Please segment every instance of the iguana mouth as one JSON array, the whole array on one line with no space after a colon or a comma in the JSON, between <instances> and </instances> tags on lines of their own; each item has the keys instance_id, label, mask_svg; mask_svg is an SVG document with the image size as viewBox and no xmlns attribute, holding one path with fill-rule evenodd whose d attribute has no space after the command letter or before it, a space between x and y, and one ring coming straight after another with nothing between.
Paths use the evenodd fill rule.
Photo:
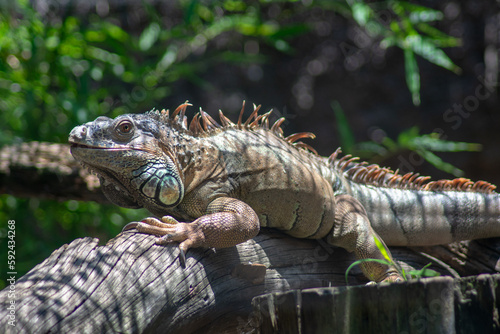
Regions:
<instances>
[{"instance_id":1,"label":"iguana mouth","mask_svg":"<svg viewBox=\"0 0 500 334\"><path fill-rule=\"evenodd\" d=\"M93 146L82 144L76 143L72 143L70 147L73 148L93 149L108 149L105 147Z\"/></svg>"},{"instance_id":2,"label":"iguana mouth","mask_svg":"<svg viewBox=\"0 0 500 334\"><path fill-rule=\"evenodd\" d=\"M125 147L110 147L94 146L83 144L76 143L72 143L70 147L72 149L76 148L77 149L83 149L98 150L121 151L132 150L141 151L145 151L144 149L140 148L127 146Z\"/></svg>"},{"instance_id":3,"label":"iguana mouth","mask_svg":"<svg viewBox=\"0 0 500 334\"><path fill-rule=\"evenodd\" d=\"M112 169L103 166L98 164L91 160L86 159L79 161L82 166L88 169L90 173L95 174L99 177L100 180L106 180L114 184L119 186L124 189L126 189L122 181ZM72 143L70 147L71 150L76 149L99 150L116 151L123 150L129 150L132 148L118 147L105 147L86 145L87 144Z\"/></svg>"},{"instance_id":4,"label":"iguana mouth","mask_svg":"<svg viewBox=\"0 0 500 334\"><path fill-rule=\"evenodd\" d=\"M78 149L82 149L101 150L113 150L117 151L124 150L135 150L135 148L131 147L110 147L94 146L76 143L72 143L70 147L72 149L76 148Z\"/></svg>"}]
</instances>

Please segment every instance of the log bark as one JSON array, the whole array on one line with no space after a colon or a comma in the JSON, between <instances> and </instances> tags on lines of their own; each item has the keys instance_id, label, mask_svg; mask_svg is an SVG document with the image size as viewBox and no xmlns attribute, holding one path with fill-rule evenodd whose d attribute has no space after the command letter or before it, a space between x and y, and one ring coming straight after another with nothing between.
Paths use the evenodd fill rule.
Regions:
<instances>
[{"instance_id":1,"label":"log bark","mask_svg":"<svg viewBox=\"0 0 500 334\"><path fill-rule=\"evenodd\" d=\"M344 273L354 259L351 254L320 241L296 239L271 230L263 230L257 237L235 247L215 251L198 249L188 250L186 268L181 267L177 245L159 246L154 244L154 237L129 231L120 234L103 246L97 246L98 239L82 238L62 247L16 282L13 289L9 286L0 293L0 328L5 328L7 333L89 332L158 333L232 333L253 331L259 324L252 313L251 300L258 295L302 289L345 285ZM481 240L483 249L490 249L489 256L478 261L471 258L461 265L463 272L470 273L479 268L485 272L495 272L500 254L500 239ZM408 270L410 265L419 268L430 262L429 257L443 251L439 246L427 250L439 249L433 255L423 255L413 249L393 248L393 256ZM349 275L349 285L366 284L365 278L356 267ZM13 300L15 307L13 311L16 327L9 326L10 306ZM438 264L432 268L445 274L449 269ZM470 249L476 241L462 245L462 250ZM383 297L379 303L393 303L392 299Z\"/></svg>"}]
</instances>

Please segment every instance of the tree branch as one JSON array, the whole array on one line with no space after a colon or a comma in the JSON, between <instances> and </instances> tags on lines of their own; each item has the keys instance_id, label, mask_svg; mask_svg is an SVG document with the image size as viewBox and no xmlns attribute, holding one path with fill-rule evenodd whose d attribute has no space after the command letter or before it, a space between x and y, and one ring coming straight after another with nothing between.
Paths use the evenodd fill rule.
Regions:
<instances>
[{"instance_id":1,"label":"tree branch","mask_svg":"<svg viewBox=\"0 0 500 334\"><path fill-rule=\"evenodd\" d=\"M102 193L97 177L80 167L70 153L70 145L41 142L29 142L16 145L2 147L0 151L0 193L5 193L20 197L33 197L60 200L73 200L95 201L101 203L110 203Z\"/></svg>"}]
</instances>

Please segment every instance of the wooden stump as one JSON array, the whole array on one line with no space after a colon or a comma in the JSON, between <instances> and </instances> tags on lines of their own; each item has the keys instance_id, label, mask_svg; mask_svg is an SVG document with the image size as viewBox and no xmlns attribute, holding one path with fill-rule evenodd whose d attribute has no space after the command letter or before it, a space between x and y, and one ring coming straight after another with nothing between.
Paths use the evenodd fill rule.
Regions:
<instances>
[{"instance_id":1,"label":"wooden stump","mask_svg":"<svg viewBox=\"0 0 500 334\"><path fill-rule=\"evenodd\" d=\"M429 278L400 283L299 290L264 295L253 299L253 327L258 329L255 333L427 333L500 333L500 274L455 279L448 277Z\"/></svg>"}]
</instances>

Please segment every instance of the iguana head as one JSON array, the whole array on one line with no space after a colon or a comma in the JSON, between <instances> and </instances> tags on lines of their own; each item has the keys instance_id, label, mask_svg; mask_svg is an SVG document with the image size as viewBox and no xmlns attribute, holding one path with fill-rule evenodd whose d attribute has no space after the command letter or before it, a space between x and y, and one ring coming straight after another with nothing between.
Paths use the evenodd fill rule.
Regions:
<instances>
[{"instance_id":1,"label":"iguana head","mask_svg":"<svg viewBox=\"0 0 500 334\"><path fill-rule=\"evenodd\" d=\"M169 138L171 130L159 121L153 112L143 114L132 114L122 115L114 119L106 117L99 117L95 120L74 128L70 133L69 140L71 147L71 152L75 159L98 175L104 193L110 201L120 206L133 208L144 207L153 212L162 212L166 208L174 207L181 202L184 195L184 188L182 178L173 149L174 145L165 144L159 138Z\"/></svg>"}]
</instances>

